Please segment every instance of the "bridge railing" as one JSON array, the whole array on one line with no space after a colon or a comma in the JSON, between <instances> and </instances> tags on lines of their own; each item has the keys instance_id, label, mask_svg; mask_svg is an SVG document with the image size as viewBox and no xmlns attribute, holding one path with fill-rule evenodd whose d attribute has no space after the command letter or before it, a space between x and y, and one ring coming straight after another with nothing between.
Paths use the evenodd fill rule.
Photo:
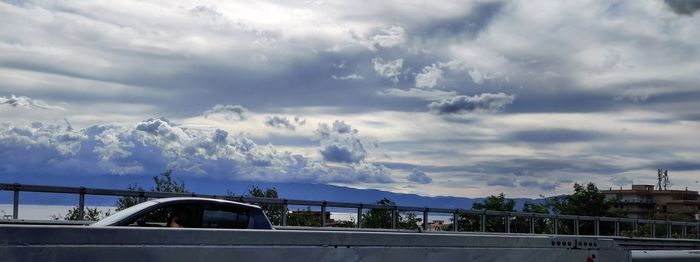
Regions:
<instances>
[{"instance_id":1,"label":"bridge railing","mask_svg":"<svg viewBox=\"0 0 700 262\"><path fill-rule=\"evenodd\" d=\"M289 206L311 206L320 208L320 227L327 226L326 215L328 208L344 208L355 209L357 213L356 228L362 228L364 210L384 210L390 214L390 229L397 229L401 212L422 213L422 230L428 230L428 218L430 213L436 213L450 215L453 222L451 231L498 232L509 233L556 234L580 235L587 233L591 235L604 235L600 228L605 228L608 235L621 236L627 233L637 237L666 238L700 238L700 222L684 222L678 221L586 216L481 210L421 207L409 206L392 206L362 203L319 201L277 198L262 198L242 196L204 194L192 193L179 193L93 188L0 183L0 191L12 191L13 207L12 218L18 220L20 192L75 194L79 196L78 204L79 220L85 219L85 195L125 197L136 197L141 201L145 201L149 198L178 197L199 197L231 200L249 203L278 205L282 208L280 226L288 226ZM460 221L469 221L471 226L459 228ZM679 234L673 234L674 227L680 228ZM580 232L583 226L587 226L588 232ZM658 234L657 229L661 226L663 234ZM607 227L600 226L607 222ZM628 230L622 230L625 225Z\"/></svg>"}]
</instances>

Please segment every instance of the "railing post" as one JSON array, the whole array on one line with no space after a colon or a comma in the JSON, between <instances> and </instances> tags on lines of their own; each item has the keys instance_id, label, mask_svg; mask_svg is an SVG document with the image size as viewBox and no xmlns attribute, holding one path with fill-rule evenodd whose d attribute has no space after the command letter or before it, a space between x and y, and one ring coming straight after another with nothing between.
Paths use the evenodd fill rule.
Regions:
<instances>
[{"instance_id":1,"label":"railing post","mask_svg":"<svg viewBox=\"0 0 700 262\"><path fill-rule=\"evenodd\" d=\"M637 220L636 219L633 223L633 234L636 236L638 233L639 229L639 225Z\"/></svg>"},{"instance_id":2,"label":"railing post","mask_svg":"<svg viewBox=\"0 0 700 262\"><path fill-rule=\"evenodd\" d=\"M671 237L672 239L672 226L671 222L667 222L666 226L667 228L667 232L666 237L670 239Z\"/></svg>"},{"instance_id":3,"label":"railing post","mask_svg":"<svg viewBox=\"0 0 700 262\"><path fill-rule=\"evenodd\" d=\"M14 184L13 193L13 219L18 219L19 203L19 189L20 185L16 183Z\"/></svg>"},{"instance_id":4,"label":"railing post","mask_svg":"<svg viewBox=\"0 0 700 262\"><path fill-rule=\"evenodd\" d=\"M687 238L687 231L688 227L687 223L686 223L682 225L682 233L681 231L682 238Z\"/></svg>"},{"instance_id":5,"label":"railing post","mask_svg":"<svg viewBox=\"0 0 700 262\"><path fill-rule=\"evenodd\" d=\"M282 226L287 226L288 207L288 203L287 199L284 199L283 201L281 222Z\"/></svg>"},{"instance_id":6,"label":"railing post","mask_svg":"<svg viewBox=\"0 0 700 262\"><path fill-rule=\"evenodd\" d=\"M79 195L78 216L79 216L78 220L84 220L85 216L85 187L81 187L80 190Z\"/></svg>"},{"instance_id":7,"label":"railing post","mask_svg":"<svg viewBox=\"0 0 700 262\"><path fill-rule=\"evenodd\" d=\"M395 206L392 206L391 209L391 229L396 229L396 225L397 211Z\"/></svg>"},{"instance_id":8,"label":"railing post","mask_svg":"<svg viewBox=\"0 0 700 262\"><path fill-rule=\"evenodd\" d=\"M614 234L615 236L619 236L620 234L620 223L619 219L614 222Z\"/></svg>"},{"instance_id":9,"label":"railing post","mask_svg":"<svg viewBox=\"0 0 700 262\"><path fill-rule=\"evenodd\" d=\"M553 232L554 235L557 235L558 233L558 219L556 216L552 218Z\"/></svg>"},{"instance_id":10,"label":"railing post","mask_svg":"<svg viewBox=\"0 0 700 262\"><path fill-rule=\"evenodd\" d=\"M423 212L423 222L422 227L424 231L427 231L428 229L428 213L429 209L427 208L425 208Z\"/></svg>"},{"instance_id":11,"label":"railing post","mask_svg":"<svg viewBox=\"0 0 700 262\"><path fill-rule=\"evenodd\" d=\"M458 225L459 211L457 208L453 214L453 232L458 232Z\"/></svg>"},{"instance_id":12,"label":"railing post","mask_svg":"<svg viewBox=\"0 0 700 262\"><path fill-rule=\"evenodd\" d=\"M529 233L533 234L537 233L535 231L535 219L534 215L531 215L531 216L529 220L529 226L530 230Z\"/></svg>"},{"instance_id":13,"label":"railing post","mask_svg":"<svg viewBox=\"0 0 700 262\"><path fill-rule=\"evenodd\" d=\"M361 203L360 205L357 209L357 228L362 228L362 218L363 208Z\"/></svg>"},{"instance_id":14,"label":"railing post","mask_svg":"<svg viewBox=\"0 0 700 262\"><path fill-rule=\"evenodd\" d=\"M510 215L508 214L507 213L504 217L505 232L507 233L511 233L510 222Z\"/></svg>"},{"instance_id":15,"label":"railing post","mask_svg":"<svg viewBox=\"0 0 700 262\"><path fill-rule=\"evenodd\" d=\"M482 232L486 232L486 215L485 211L481 214L480 219L480 231Z\"/></svg>"},{"instance_id":16,"label":"railing post","mask_svg":"<svg viewBox=\"0 0 700 262\"><path fill-rule=\"evenodd\" d=\"M324 201L321 207L321 220L320 218L321 227L325 227L326 221L326 201Z\"/></svg>"},{"instance_id":17,"label":"railing post","mask_svg":"<svg viewBox=\"0 0 700 262\"><path fill-rule=\"evenodd\" d=\"M594 222L594 235L599 236L600 234L600 221L598 217L595 217Z\"/></svg>"},{"instance_id":18,"label":"railing post","mask_svg":"<svg viewBox=\"0 0 700 262\"><path fill-rule=\"evenodd\" d=\"M651 238L656 238L656 223L654 220L651 224Z\"/></svg>"},{"instance_id":19,"label":"railing post","mask_svg":"<svg viewBox=\"0 0 700 262\"><path fill-rule=\"evenodd\" d=\"M579 235L580 221L578 215L574 220L574 235Z\"/></svg>"},{"instance_id":20,"label":"railing post","mask_svg":"<svg viewBox=\"0 0 700 262\"><path fill-rule=\"evenodd\" d=\"M139 195L138 202L141 203L146 201L145 192L141 190L140 192L139 190Z\"/></svg>"}]
</instances>

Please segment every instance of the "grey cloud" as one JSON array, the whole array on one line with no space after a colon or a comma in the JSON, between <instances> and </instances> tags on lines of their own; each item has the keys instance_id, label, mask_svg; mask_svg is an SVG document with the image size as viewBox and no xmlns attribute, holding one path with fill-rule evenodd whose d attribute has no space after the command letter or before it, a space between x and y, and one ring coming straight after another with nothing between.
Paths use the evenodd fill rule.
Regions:
<instances>
[{"instance_id":1,"label":"grey cloud","mask_svg":"<svg viewBox=\"0 0 700 262\"><path fill-rule=\"evenodd\" d=\"M473 96L458 96L451 98L433 102L428 105L428 107L432 113L439 114L462 114L472 112L491 112L491 113L499 111L507 105L513 103L515 96L502 93L484 93Z\"/></svg>"},{"instance_id":2,"label":"grey cloud","mask_svg":"<svg viewBox=\"0 0 700 262\"><path fill-rule=\"evenodd\" d=\"M221 116L227 120L237 120L239 121L247 119L248 110L244 107L240 105L225 105L217 104L212 108L204 112L203 115L206 119L212 116Z\"/></svg>"},{"instance_id":3,"label":"grey cloud","mask_svg":"<svg viewBox=\"0 0 700 262\"><path fill-rule=\"evenodd\" d=\"M315 131L321 144L321 148L320 152L325 161L347 163L358 163L365 159L368 153L358 136L358 131L342 121L335 121L332 126L332 127L326 124L320 124L316 131Z\"/></svg>"},{"instance_id":4,"label":"grey cloud","mask_svg":"<svg viewBox=\"0 0 700 262\"><path fill-rule=\"evenodd\" d=\"M607 135L596 132L579 130L561 129L545 129L541 130L531 130L515 132L509 135L509 140L521 142L536 143L560 143L583 142L596 140L607 137L605 136Z\"/></svg>"},{"instance_id":5,"label":"grey cloud","mask_svg":"<svg viewBox=\"0 0 700 262\"><path fill-rule=\"evenodd\" d=\"M409 175L407 177L408 182L412 182L420 184L428 184L432 182L432 178L426 175L426 173L418 169L413 169Z\"/></svg>"},{"instance_id":6,"label":"grey cloud","mask_svg":"<svg viewBox=\"0 0 700 262\"><path fill-rule=\"evenodd\" d=\"M514 187L516 187L515 183L516 181L517 180L513 177L509 176L491 176L487 181L486 185L493 186Z\"/></svg>"},{"instance_id":7,"label":"grey cloud","mask_svg":"<svg viewBox=\"0 0 700 262\"><path fill-rule=\"evenodd\" d=\"M64 108L56 106L49 105L43 101L34 99L24 96L16 96L12 94L8 97L0 96L0 105L6 105L14 107L32 108L36 108L50 110L65 110Z\"/></svg>"},{"instance_id":8,"label":"grey cloud","mask_svg":"<svg viewBox=\"0 0 700 262\"><path fill-rule=\"evenodd\" d=\"M611 183L617 186L625 187L629 187L633 182L634 181L630 178L626 176L618 175L613 175L609 180Z\"/></svg>"},{"instance_id":9,"label":"grey cloud","mask_svg":"<svg viewBox=\"0 0 700 262\"><path fill-rule=\"evenodd\" d=\"M527 179L519 182L519 186L524 187L536 188L540 189L544 191L554 191L559 184L560 183L548 181L539 181Z\"/></svg>"},{"instance_id":10,"label":"grey cloud","mask_svg":"<svg viewBox=\"0 0 700 262\"><path fill-rule=\"evenodd\" d=\"M669 6L674 13L681 15L693 15L699 8L700 10L700 0L664 0L664 1L668 7Z\"/></svg>"},{"instance_id":11,"label":"grey cloud","mask_svg":"<svg viewBox=\"0 0 700 262\"><path fill-rule=\"evenodd\" d=\"M295 130L296 126L286 117L274 116L268 116L266 119L265 123L267 126L281 128L285 128L291 130Z\"/></svg>"}]
</instances>

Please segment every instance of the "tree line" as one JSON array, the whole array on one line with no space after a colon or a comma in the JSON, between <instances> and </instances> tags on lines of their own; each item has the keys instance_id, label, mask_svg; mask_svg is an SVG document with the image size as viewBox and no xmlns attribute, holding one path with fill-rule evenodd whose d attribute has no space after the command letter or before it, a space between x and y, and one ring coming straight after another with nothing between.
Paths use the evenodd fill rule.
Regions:
<instances>
[{"instance_id":1,"label":"tree line","mask_svg":"<svg viewBox=\"0 0 700 262\"><path fill-rule=\"evenodd\" d=\"M575 183L573 187L574 193L547 198L540 202L525 202L521 211L527 213L617 217L627 217L618 207L620 200L616 198L607 198L592 182L585 185ZM394 202L386 197L377 201L376 204L385 207L369 209L362 213L361 223L363 228L390 228ZM506 225L510 224L510 232L519 233L529 233L530 227L529 218L515 217L506 223L504 216L487 216L484 227L487 232L506 232ZM149 190L159 192L189 193L184 181L173 178L171 170L167 170L153 177L153 185ZM472 204L472 210L483 210L515 212L515 200L507 198L504 193L489 196L482 201ZM320 216L325 215L308 207L287 212L287 226L320 226ZM482 221L480 215L460 213L456 220L442 226L444 230L451 230L457 225L459 231L480 231ZM418 230L424 221L413 212L396 212L396 225L397 229ZM258 203L273 224L281 225L283 209L282 205ZM247 191L245 196L261 198L280 198L275 187L263 189L253 185ZM535 233L549 234L554 233L553 221L546 218L538 218L534 220ZM116 211L123 210L144 200L137 197L124 196L115 201ZM648 236L651 231L651 225L644 225L636 231L628 226L621 228L622 235L633 236ZM111 210L104 211L89 207L85 209L84 219L94 221L110 215ZM557 233L562 234L574 234L574 222L561 219L557 224ZM64 215L53 215L52 219L78 220L79 216L78 207L74 207ZM593 221L581 220L579 226L579 234L594 234ZM681 216L655 214L649 218L687 221L688 219ZM614 230L614 223L600 223L600 234L608 234ZM351 217L350 221L337 221L333 226L346 227L356 227L357 220ZM145 190L136 184L127 186L128 190ZM665 236L665 227L657 227L657 234ZM235 194L228 192L231 197Z\"/></svg>"}]
</instances>

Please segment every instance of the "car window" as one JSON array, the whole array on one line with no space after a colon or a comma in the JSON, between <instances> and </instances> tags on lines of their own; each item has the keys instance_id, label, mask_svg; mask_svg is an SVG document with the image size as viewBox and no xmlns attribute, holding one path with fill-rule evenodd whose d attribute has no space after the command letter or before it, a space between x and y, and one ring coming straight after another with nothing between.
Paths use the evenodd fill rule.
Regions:
<instances>
[{"instance_id":1,"label":"car window","mask_svg":"<svg viewBox=\"0 0 700 262\"><path fill-rule=\"evenodd\" d=\"M196 205L180 204L178 205L170 205L158 208L143 215L135 219L128 224L128 226L149 227L172 227L175 225L180 225L177 227L196 227L198 218L197 215L197 210Z\"/></svg>"},{"instance_id":2,"label":"car window","mask_svg":"<svg viewBox=\"0 0 700 262\"><path fill-rule=\"evenodd\" d=\"M202 228L227 228L244 229L249 227L249 223L251 218L249 210L244 208L239 208L217 205L209 205L204 207L202 214Z\"/></svg>"}]
</instances>

